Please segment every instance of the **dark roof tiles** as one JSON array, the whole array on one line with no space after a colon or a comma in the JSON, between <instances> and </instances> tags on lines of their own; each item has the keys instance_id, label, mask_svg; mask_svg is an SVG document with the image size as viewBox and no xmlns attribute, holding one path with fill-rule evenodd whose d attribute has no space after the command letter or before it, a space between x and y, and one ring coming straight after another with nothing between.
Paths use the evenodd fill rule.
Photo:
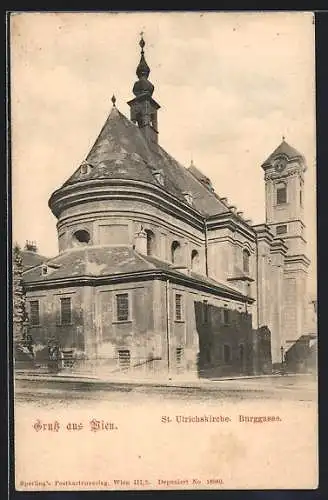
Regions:
<instances>
[{"instance_id":1,"label":"dark roof tiles","mask_svg":"<svg viewBox=\"0 0 328 500\"><path fill-rule=\"evenodd\" d=\"M45 257L33 251L25 250L21 250L21 254L23 267L24 270L32 268L39 265L48 260L48 257Z\"/></svg>"},{"instance_id":2,"label":"dark roof tiles","mask_svg":"<svg viewBox=\"0 0 328 500\"><path fill-rule=\"evenodd\" d=\"M73 249L65 252L54 258L48 260L47 264L49 271L47 274L43 274L41 265L25 271L23 275L24 281L28 284L56 279L62 279L76 277L104 277L136 272L156 270L169 271L178 277L185 277L186 273L168 262L164 262L155 257L142 255L130 247L118 247L98 246L100 247L81 248ZM214 287L226 292L234 294L236 298L245 298L242 294L233 288L197 273L191 272L188 276L208 286Z\"/></svg>"},{"instance_id":3,"label":"dark roof tiles","mask_svg":"<svg viewBox=\"0 0 328 500\"><path fill-rule=\"evenodd\" d=\"M163 188L176 197L185 201L183 193L189 191L192 195L194 208L204 215L212 215L221 213L228 210L220 201L216 195L212 192L190 172L166 152L159 144L147 141L140 129L114 107L111 112L96 141L86 158L86 163L90 165L89 173L81 175L81 167L79 167L63 186L72 185L81 181L106 178L138 180L159 186L153 174L154 170L162 170L164 178L164 184Z\"/></svg>"},{"instance_id":4,"label":"dark roof tiles","mask_svg":"<svg viewBox=\"0 0 328 500\"><path fill-rule=\"evenodd\" d=\"M302 154L294 148L291 146L283 139L283 140L279 146L274 150L263 164L264 165L271 164L272 160L273 160L280 155L284 155L285 156L289 159L299 158L304 160L304 158Z\"/></svg>"}]
</instances>

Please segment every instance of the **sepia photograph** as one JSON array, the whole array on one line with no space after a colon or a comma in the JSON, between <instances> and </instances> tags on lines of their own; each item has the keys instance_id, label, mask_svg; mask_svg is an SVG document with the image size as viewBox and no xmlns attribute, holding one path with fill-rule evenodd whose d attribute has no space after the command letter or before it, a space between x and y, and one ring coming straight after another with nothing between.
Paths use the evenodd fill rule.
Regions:
<instances>
[{"instance_id":1,"label":"sepia photograph","mask_svg":"<svg viewBox=\"0 0 328 500\"><path fill-rule=\"evenodd\" d=\"M15 488L19 491L313 489L318 488L317 294L315 54L315 28L313 12L60 12L10 12L8 24L9 50L12 225L12 274Z\"/></svg>"}]
</instances>

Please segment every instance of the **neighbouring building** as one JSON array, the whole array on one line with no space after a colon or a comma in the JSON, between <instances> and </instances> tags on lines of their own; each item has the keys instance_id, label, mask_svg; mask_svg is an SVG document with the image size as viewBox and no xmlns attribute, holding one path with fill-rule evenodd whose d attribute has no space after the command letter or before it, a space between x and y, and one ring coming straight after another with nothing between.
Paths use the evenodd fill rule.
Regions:
<instances>
[{"instance_id":1,"label":"neighbouring building","mask_svg":"<svg viewBox=\"0 0 328 500\"><path fill-rule=\"evenodd\" d=\"M118 110L113 96L113 107L95 143L83 162L50 198L49 207L57 219L59 254L51 259L42 259L23 273L29 308L30 331L35 343L46 344L49 338L56 338L62 347L85 359L83 366L87 369L89 362L114 372L119 369L153 373L184 372L197 373L201 376L218 376L224 374L270 372L272 366L281 362L282 356L305 332L307 270L309 263L306 253L306 239L304 219L304 175L307 167L304 157L284 140L260 166L264 173L266 216L264 224L255 225L215 192L209 179L193 164L185 168L159 145L158 117L160 106L153 98L154 88L149 79L150 70L144 55L145 41L140 39L141 56L136 73L138 78L133 87L134 98L129 101L130 120Z\"/></svg>"}]
</instances>

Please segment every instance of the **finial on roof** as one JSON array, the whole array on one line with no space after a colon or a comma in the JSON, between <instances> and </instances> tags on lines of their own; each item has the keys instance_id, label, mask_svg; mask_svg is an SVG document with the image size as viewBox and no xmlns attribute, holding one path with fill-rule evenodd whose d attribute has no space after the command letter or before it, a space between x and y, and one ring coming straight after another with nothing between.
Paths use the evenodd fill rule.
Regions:
<instances>
[{"instance_id":1,"label":"finial on roof","mask_svg":"<svg viewBox=\"0 0 328 500\"><path fill-rule=\"evenodd\" d=\"M116 107L116 98L114 94L113 95L111 99L112 103L113 103L113 107Z\"/></svg>"},{"instance_id":2,"label":"finial on roof","mask_svg":"<svg viewBox=\"0 0 328 500\"><path fill-rule=\"evenodd\" d=\"M150 71L150 69L146 61L144 56L144 52L145 42L143 36L143 32L140 33L141 37L141 38L139 42L139 46L141 47L141 56L140 61L137 67L136 73L138 77L139 78L144 77L147 79L149 75Z\"/></svg>"},{"instance_id":3,"label":"finial on roof","mask_svg":"<svg viewBox=\"0 0 328 500\"><path fill-rule=\"evenodd\" d=\"M285 137L286 136L282 135L282 141L285 141Z\"/></svg>"},{"instance_id":4,"label":"finial on roof","mask_svg":"<svg viewBox=\"0 0 328 500\"><path fill-rule=\"evenodd\" d=\"M143 51L145 44L145 40L144 42L143 36L144 32L142 30L140 33L141 40L140 38L139 45L141 48L141 54L144 54L144 49Z\"/></svg>"}]
</instances>

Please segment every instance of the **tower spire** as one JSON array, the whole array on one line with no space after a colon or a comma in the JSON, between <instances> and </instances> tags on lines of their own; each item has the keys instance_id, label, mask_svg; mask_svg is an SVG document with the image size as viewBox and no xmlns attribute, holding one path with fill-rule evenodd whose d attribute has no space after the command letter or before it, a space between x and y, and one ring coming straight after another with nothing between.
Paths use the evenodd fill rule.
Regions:
<instances>
[{"instance_id":1,"label":"tower spire","mask_svg":"<svg viewBox=\"0 0 328 500\"><path fill-rule=\"evenodd\" d=\"M146 61L144 53L145 41L143 37L143 32L140 33L141 38L139 42L139 46L141 47L141 55L139 63L136 70L136 74L139 80L134 85L133 89L133 93L137 96L147 92L150 95L152 95L154 90L154 86L148 79L150 73L150 69Z\"/></svg>"},{"instance_id":2,"label":"tower spire","mask_svg":"<svg viewBox=\"0 0 328 500\"><path fill-rule=\"evenodd\" d=\"M157 111L160 107L159 105L152 97L154 90L154 86L148 79L150 73L150 69L146 61L144 48L146 44L143 35L145 35L141 31L139 45L141 49L140 61L136 69L136 74L138 78L133 87L133 93L136 97L128 102L131 110L131 121L137 123L147 139L153 142L157 142L158 131L157 118Z\"/></svg>"}]
</instances>

